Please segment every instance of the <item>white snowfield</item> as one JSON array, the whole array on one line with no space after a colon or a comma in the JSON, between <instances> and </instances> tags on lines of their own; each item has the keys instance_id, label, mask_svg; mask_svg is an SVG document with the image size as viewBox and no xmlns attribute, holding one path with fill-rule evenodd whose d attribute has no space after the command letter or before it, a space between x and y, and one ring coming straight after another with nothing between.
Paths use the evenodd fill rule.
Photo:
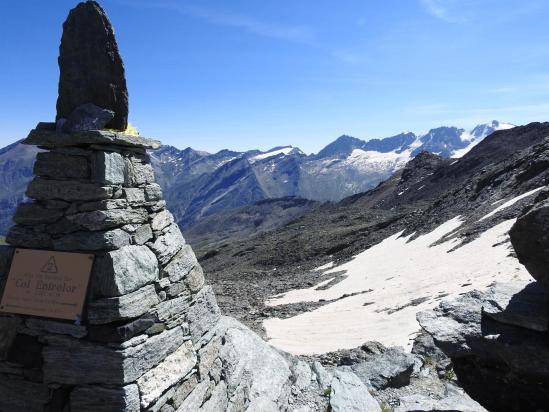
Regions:
<instances>
[{"instance_id":1,"label":"white snowfield","mask_svg":"<svg viewBox=\"0 0 549 412\"><path fill-rule=\"evenodd\" d=\"M295 149L291 146L287 146L276 150L272 150L249 158L249 161L252 163L256 162L256 161L280 155L280 154L287 155Z\"/></svg>"},{"instance_id":2,"label":"white snowfield","mask_svg":"<svg viewBox=\"0 0 549 412\"><path fill-rule=\"evenodd\" d=\"M519 201L536 193L545 188L547 186L541 186L541 187L534 189L523 194L515 197L504 203L499 206L489 213L482 217L479 221L482 221L489 218L493 216L502 210L512 206Z\"/></svg>"},{"instance_id":3,"label":"white snowfield","mask_svg":"<svg viewBox=\"0 0 549 412\"><path fill-rule=\"evenodd\" d=\"M453 251L449 252L459 241L455 239L436 245L432 244L459 227L463 222L459 216L441 225L433 231L412 241L398 233L354 257L351 261L328 270L324 274L346 271L347 278L325 290L318 290L314 287L296 290L273 297L266 304L272 306L301 302L338 299L345 295L359 292L363 293L343 298L314 310L286 319L270 318L263 322L270 343L275 347L294 354L313 354L357 347L366 341L376 340L387 346L397 345L411 350L412 340L420 329L415 317L417 312L436 306L442 298L449 299L474 289L484 289L495 281L520 281L526 284L533 280L525 269L514 257L509 256L510 242L501 243L506 239L514 220L507 220L483 233L479 238ZM319 284L327 285L329 281L325 280Z\"/></svg>"}]
</instances>

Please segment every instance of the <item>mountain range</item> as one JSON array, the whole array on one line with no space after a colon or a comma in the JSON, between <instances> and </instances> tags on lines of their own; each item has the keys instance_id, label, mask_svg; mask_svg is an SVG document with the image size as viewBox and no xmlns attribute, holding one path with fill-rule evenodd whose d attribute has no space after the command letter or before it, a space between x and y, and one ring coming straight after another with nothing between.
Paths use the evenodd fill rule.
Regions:
<instances>
[{"instance_id":1,"label":"mountain range","mask_svg":"<svg viewBox=\"0 0 549 412\"><path fill-rule=\"evenodd\" d=\"M403 133L390 137L365 141L354 137L343 135L315 154L307 155L298 148L290 146L277 147L265 152L254 150L243 152L223 150L213 154L188 148L182 150L166 145L150 154L158 182L162 186L168 205L182 228L191 233L191 237L201 237L200 229L190 230L206 217L256 204L253 215L257 225L258 215L262 219L274 210L270 202L260 202L271 199L286 199L283 203L287 209L291 198L298 198L321 202L338 201L348 196L367 191L389 177L422 151L428 151L444 157L461 157L494 131L514 127L508 123L494 121L480 125L469 131L454 127L437 127L423 134ZM11 216L17 203L24 200L24 188L31 177L36 148L15 143L0 150L0 182L4 188L0 196L0 234L5 232L11 224ZM280 217L281 223L299 215L299 207L311 208L313 203L297 201L291 206L291 212ZM266 226L273 229L276 225L272 219ZM242 216L252 216L247 212L236 211Z\"/></svg>"}]
</instances>

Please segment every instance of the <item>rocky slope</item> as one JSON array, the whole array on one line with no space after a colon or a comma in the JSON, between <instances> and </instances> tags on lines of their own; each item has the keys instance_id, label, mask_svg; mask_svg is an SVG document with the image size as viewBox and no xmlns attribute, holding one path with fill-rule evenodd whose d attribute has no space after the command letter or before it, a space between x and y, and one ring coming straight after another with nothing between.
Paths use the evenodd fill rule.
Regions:
<instances>
[{"instance_id":1,"label":"rocky slope","mask_svg":"<svg viewBox=\"0 0 549 412\"><path fill-rule=\"evenodd\" d=\"M235 209L221 212L205 217L189 228L185 233L187 239L197 251L204 249L208 250L214 245L222 242L247 239L261 233L275 229L286 224L320 205L319 202L292 197L268 199Z\"/></svg>"},{"instance_id":2,"label":"rocky slope","mask_svg":"<svg viewBox=\"0 0 549 412\"><path fill-rule=\"evenodd\" d=\"M153 166L159 183L164 189L166 200L181 227L187 229L203 218L264 200L291 196L320 201L338 201L345 197L371 189L401 168L414 156L424 149L445 157L460 157L485 137L497 130L508 128L513 125L494 121L489 124L480 125L471 131L450 127L435 128L424 134L404 133L391 137L366 141L347 136L342 136L315 155L306 155L297 148L289 146L274 148L266 152L255 150L240 152L225 150L212 154L191 149L180 150L167 145L151 154ZM17 201L22 198L24 185L29 181L35 149L14 144L0 151L0 164L7 189L0 194L0 233L5 233Z\"/></svg>"}]
</instances>

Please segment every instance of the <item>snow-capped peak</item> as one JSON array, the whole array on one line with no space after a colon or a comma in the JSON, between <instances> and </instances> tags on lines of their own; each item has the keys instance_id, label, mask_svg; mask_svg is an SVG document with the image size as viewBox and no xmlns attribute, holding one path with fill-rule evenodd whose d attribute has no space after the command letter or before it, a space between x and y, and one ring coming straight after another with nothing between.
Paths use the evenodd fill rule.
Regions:
<instances>
[{"instance_id":1,"label":"snow-capped peak","mask_svg":"<svg viewBox=\"0 0 549 412\"><path fill-rule=\"evenodd\" d=\"M300 149L289 146L281 147L274 148L266 152L261 153L252 157L248 159L251 164L257 161L266 159L272 157L281 155L285 156L292 153L302 153Z\"/></svg>"},{"instance_id":2,"label":"snow-capped peak","mask_svg":"<svg viewBox=\"0 0 549 412\"><path fill-rule=\"evenodd\" d=\"M476 145L489 135L496 131L501 130L512 129L515 125L505 122L501 122L494 120L490 123L480 124L470 131L463 131L459 138L465 143L469 143L465 147L454 151L451 156L453 158L458 158L463 156L469 151Z\"/></svg>"}]
</instances>

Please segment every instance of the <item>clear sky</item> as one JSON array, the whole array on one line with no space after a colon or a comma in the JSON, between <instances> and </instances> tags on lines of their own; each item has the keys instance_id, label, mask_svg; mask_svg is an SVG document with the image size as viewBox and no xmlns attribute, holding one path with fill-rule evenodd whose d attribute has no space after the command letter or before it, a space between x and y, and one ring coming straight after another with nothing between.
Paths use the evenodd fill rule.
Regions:
<instances>
[{"instance_id":1,"label":"clear sky","mask_svg":"<svg viewBox=\"0 0 549 412\"><path fill-rule=\"evenodd\" d=\"M404 131L422 132L439 125L469 126L495 119L521 124L549 119L549 1L543 0L102 0L102 4L113 23L126 68L130 98L130 121L144 134L180 148L191 147L212 152L224 148L242 150L290 144L314 153L343 133L365 139L389 136ZM75 1L2 0L0 35L0 147L24 137L37 122L54 119L58 76L57 57L62 23Z\"/></svg>"}]
</instances>

